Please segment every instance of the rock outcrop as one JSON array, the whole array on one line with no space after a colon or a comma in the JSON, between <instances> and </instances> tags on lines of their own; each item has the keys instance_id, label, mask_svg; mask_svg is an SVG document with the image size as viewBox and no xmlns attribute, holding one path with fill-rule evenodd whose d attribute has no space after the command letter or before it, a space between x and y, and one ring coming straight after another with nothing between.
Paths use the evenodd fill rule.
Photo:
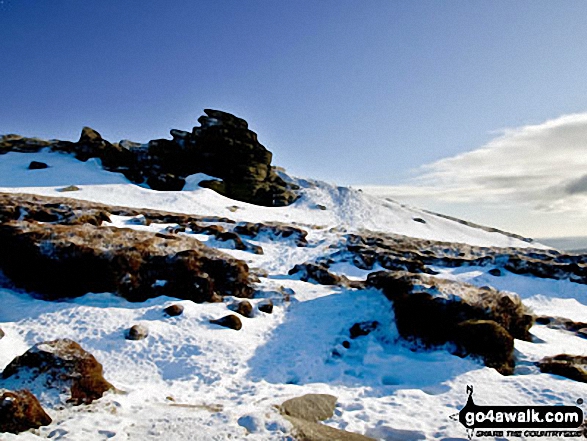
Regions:
<instances>
[{"instance_id":1,"label":"rock outcrop","mask_svg":"<svg viewBox=\"0 0 587 441\"><path fill-rule=\"evenodd\" d=\"M219 295L230 295L240 297L251 297L252 291L249 280L249 269L245 262L238 260L206 246L192 238L174 235L158 235L148 232L95 226L89 223L78 225L64 225L23 221L11 221L0 224L0 268L18 286L42 294L49 299L80 296L89 292L113 292L131 301L141 301L162 295L200 302L213 300Z\"/></svg>"},{"instance_id":2,"label":"rock outcrop","mask_svg":"<svg viewBox=\"0 0 587 441\"><path fill-rule=\"evenodd\" d=\"M515 366L513 338L530 340L529 330L534 320L519 299L491 288L478 288L471 285L441 280L430 276L387 272L377 272L368 276L367 284L381 290L393 304L397 329L402 337L428 348L452 344L451 348L455 354L461 356L472 355L480 357L487 366L494 368L504 375L512 374Z\"/></svg>"},{"instance_id":3,"label":"rock outcrop","mask_svg":"<svg viewBox=\"0 0 587 441\"><path fill-rule=\"evenodd\" d=\"M105 170L124 174L132 182L145 183L155 190L176 191L184 188L186 176L198 173L203 173L218 179L205 180L200 185L214 190L230 198L263 206L281 206L288 205L297 199L296 186L283 180L271 165L272 153L259 143L256 133L250 130L246 121L228 113L205 108L206 115L199 118L200 125L191 131L171 130L172 139L158 139L150 141L144 146L126 140L113 144L103 139L98 132L88 127L83 128L80 138L77 142L61 141L47 141L15 135L0 136L0 154L10 152L37 152L44 148L72 154L80 161L86 161L91 158L99 158Z\"/></svg>"},{"instance_id":4,"label":"rock outcrop","mask_svg":"<svg viewBox=\"0 0 587 441\"><path fill-rule=\"evenodd\" d=\"M51 424L52 420L50 416L46 413L35 396L30 391L26 390L11 391L0 389L0 432L7 432L16 434L26 431L30 429L34 429Z\"/></svg>"},{"instance_id":5,"label":"rock outcrop","mask_svg":"<svg viewBox=\"0 0 587 441\"><path fill-rule=\"evenodd\" d=\"M112 388L111 384L104 379L102 366L93 355L86 351L77 343L69 339L61 339L37 344L8 364L2 373L2 379L15 379L24 387L28 387L35 382L43 387L55 388L61 393L69 395L69 401L75 404L90 403L95 400L101 398L106 391Z\"/></svg>"},{"instance_id":6,"label":"rock outcrop","mask_svg":"<svg viewBox=\"0 0 587 441\"><path fill-rule=\"evenodd\" d=\"M558 355L544 358L537 363L542 372L562 376L577 381L587 383L587 356L572 355L566 354L560 354Z\"/></svg>"}]
</instances>

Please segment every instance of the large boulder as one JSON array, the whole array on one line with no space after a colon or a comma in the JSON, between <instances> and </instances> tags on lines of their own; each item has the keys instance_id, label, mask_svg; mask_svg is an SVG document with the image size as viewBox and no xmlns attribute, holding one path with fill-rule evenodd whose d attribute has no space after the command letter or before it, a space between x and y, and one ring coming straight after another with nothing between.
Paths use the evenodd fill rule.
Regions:
<instances>
[{"instance_id":1,"label":"large boulder","mask_svg":"<svg viewBox=\"0 0 587 441\"><path fill-rule=\"evenodd\" d=\"M396 326L400 335L404 338L426 348L438 347L450 343L453 352L460 356L473 355L481 358L487 366L492 367L504 375L512 374L514 369L514 337L529 340L529 329L533 323L532 316L527 313L519 298L488 288L479 288L469 285L447 282L423 275L396 274L387 272L379 272L370 274L367 281L368 285L381 289L393 305Z\"/></svg>"},{"instance_id":2,"label":"large boulder","mask_svg":"<svg viewBox=\"0 0 587 441\"><path fill-rule=\"evenodd\" d=\"M109 382L104 379L102 366L93 355L86 351L77 343L69 339L60 339L40 343L35 345L22 355L17 357L7 365L2 374L2 378L16 380L24 386L29 387L33 384L39 384L43 387L55 388L61 393L69 395L68 401L78 404L89 403L102 397L105 392L113 387Z\"/></svg>"},{"instance_id":3,"label":"large boulder","mask_svg":"<svg viewBox=\"0 0 587 441\"><path fill-rule=\"evenodd\" d=\"M52 421L51 417L47 414L41 406L38 400L30 391L26 390L11 391L0 388L0 432L7 432L17 434L29 430L49 425Z\"/></svg>"}]
</instances>

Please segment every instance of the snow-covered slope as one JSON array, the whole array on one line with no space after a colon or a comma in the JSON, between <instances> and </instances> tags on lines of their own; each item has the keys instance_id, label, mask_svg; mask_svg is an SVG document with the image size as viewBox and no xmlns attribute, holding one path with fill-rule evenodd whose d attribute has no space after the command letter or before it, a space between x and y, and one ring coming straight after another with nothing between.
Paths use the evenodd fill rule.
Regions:
<instances>
[{"instance_id":1,"label":"snow-covered slope","mask_svg":"<svg viewBox=\"0 0 587 441\"><path fill-rule=\"evenodd\" d=\"M424 211L404 206L398 203L373 197L347 187L339 187L322 182L298 179L294 182L301 186L302 197L289 207L262 207L229 199L211 190L198 187L197 183L206 175L196 175L189 177L184 191L159 192L131 184L120 174L105 172L96 158L82 164L70 156L43 151L35 154L10 152L0 158L0 192L19 192L53 196L64 196L58 190L73 184L82 190L67 193L67 197L77 198L90 201L132 207L157 209L190 214L226 216L237 221L257 222L262 221L276 221L306 225L315 225L330 228L335 227L351 231L366 229L441 241L467 243L473 245L485 246L546 248L540 244L523 241L507 235L472 227L433 215ZM28 171L28 166L32 160L47 163L51 167L41 170Z\"/></svg>"},{"instance_id":2,"label":"snow-covered slope","mask_svg":"<svg viewBox=\"0 0 587 441\"><path fill-rule=\"evenodd\" d=\"M325 424L382 440L466 440L466 429L449 418L466 404L466 385L474 385L477 404L514 405L570 405L587 396L587 385L540 372L533 362L544 356L564 352L587 356L587 340L559 329L533 326L534 342L516 340L517 362L515 374L506 377L470 358L459 358L446 351L413 352L398 336L391 304L380 291L317 285L287 274L294 265L321 257L339 246L341 231L355 232L364 229L481 246L541 247L509 236L472 227L345 188L299 179L303 196L291 207L267 208L234 201L196 185L201 176L191 177L186 190L179 192L157 192L128 183L123 176L103 171L97 162L82 163L66 155L44 152L33 154L9 153L0 157L0 192L63 196L114 205L156 209L189 214L222 216L238 221L258 222L277 221L306 227L309 246L300 248L291 240L260 237L250 242L263 248L263 255L237 250L206 235L193 235L207 244L244 260L261 275L253 305L271 297L275 305L273 315L256 311L254 318L244 318L240 332L210 324L208 320L225 315L234 298L224 298L224 302L199 304L160 296L143 303L130 303L109 293L94 293L69 301L47 302L6 286L0 289L0 326L7 335L0 340L0 369L37 342L69 337L94 354L104 367L105 376L117 389L90 405L52 407L47 410L55 421L49 426L17 435L0 434L2 440L210 440L291 440L291 426L274 408L285 400L308 393L326 393L339 397L336 412ZM436 268L440 277L517 293L538 314L548 314L587 322L587 285L513 274L493 278L484 268ZM347 349L349 330L356 322L377 320L382 326L370 334L355 340ZM164 233L166 224L137 225L124 216L112 216L110 225ZM124 330L136 323L147 325L151 334L143 341L125 341ZM368 272L342 262L331 268L352 278L364 278ZM169 318L162 313L164 307L176 302L186 307L183 316ZM43 170L27 170L31 160L46 162L51 167ZM64 193L57 190L72 184L82 190Z\"/></svg>"}]
</instances>

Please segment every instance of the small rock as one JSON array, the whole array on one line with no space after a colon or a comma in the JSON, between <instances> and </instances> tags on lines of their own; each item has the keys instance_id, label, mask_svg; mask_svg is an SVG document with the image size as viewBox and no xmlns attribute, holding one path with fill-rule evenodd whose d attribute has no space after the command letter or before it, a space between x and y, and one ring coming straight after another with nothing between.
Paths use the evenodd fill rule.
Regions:
<instances>
[{"instance_id":1,"label":"small rock","mask_svg":"<svg viewBox=\"0 0 587 441\"><path fill-rule=\"evenodd\" d=\"M183 306L178 304L174 304L165 308L164 311L166 314L172 317L178 316L182 314L184 310Z\"/></svg>"},{"instance_id":2,"label":"small rock","mask_svg":"<svg viewBox=\"0 0 587 441\"><path fill-rule=\"evenodd\" d=\"M349 330L351 339L355 339L361 336L365 336L369 334L376 329L380 324L376 321L367 321L365 322L355 323Z\"/></svg>"},{"instance_id":3,"label":"small rock","mask_svg":"<svg viewBox=\"0 0 587 441\"><path fill-rule=\"evenodd\" d=\"M48 165L45 163L36 161L32 161L29 165L28 169L31 170L35 170L44 169L48 168Z\"/></svg>"},{"instance_id":4,"label":"small rock","mask_svg":"<svg viewBox=\"0 0 587 441\"><path fill-rule=\"evenodd\" d=\"M500 269L498 268L494 268L490 270L489 269L488 273L493 276L497 277L501 277L502 275L502 273Z\"/></svg>"},{"instance_id":5,"label":"small rock","mask_svg":"<svg viewBox=\"0 0 587 441\"><path fill-rule=\"evenodd\" d=\"M239 303L235 311L243 316L248 318L252 318L254 317L254 313L253 308L250 302L245 300Z\"/></svg>"},{"instance_id":6,"label":"small rock","mask_svg":"<svg viewBox=\"0 0 587 441\"><path fill-rule=\"evenodd\" d=\"M342 346L347 349L350 348L350 342L345 340L345 341L342 342Z\"/></svg>"},{"instance_id":7,"label":"small rock","mask_svg":"<svg viewBox=\"0 0 587 441\"><path fill-rule=\"evenodd\" d=\"M129 340L140 340L144 339L148 336L149 332L147 327L139 324L140 325L134 325L127 331L126 335L126 339Z\"/></svg>"},{"instance_id":8,"label":"small rock","mask_svg":"<svg viewBox=\"0 0 587 441\"><path fill-rule=\"evenodd\" d=\"M210 320L210 323L236 330L240 330L242 327L242 323L240 319L235 315L231 314L216 320Z\"/></svg>"},{"instance_id":9,"label":"small rock","mask_svg":"<svg viewBox=\"0 0 587 441\"><path fill-rule=\"evenodd\" d=\"M52 420L43 409L38 400L32 393L27 390L12 391L4 390L0 390L0 432L8 432L16 434L50 424Z\"/></svg>"},{"instance_id":10,"label":"small rock","mask_svg":"<svg viewBox=\"0 0 587 441\"><path fill-rule=\"evenodd\" d=\"M286 401L279 407L282 414L301 419L306 421L315 422L322 421L332 417L334 413L337 397L326 394L307 394L300 397L293 398Z\"/></svg>"},{"instance_id":11,"label":"small rock","mask_svg":"<svg viewBox=\"0 0 587 441\"><path fill-rule=\"evenodd\" d=\"M0 328L0 339L2 339L5 335L4 331Z\"/></svg>"},{"instance_id":12,"label":"small rock","mask_svg":"<svg viewBox=\"0 0 587 441\"><path fill-rule=\"evenodd\" d=\"M424 219L417 217L413 218L413 221L424 224L426 224L426 221Z\"/></svg>"},{"instance_id":13,"label":"small rock","mask_svg":"<svg viewBox=\"0 0 587 441\"><path fill-rule=\"evenodd\" d=\"M271 299L267 299L267 300L261 302L258 306L259 311L269 314L271 314L273 310L274 305Z\"/></svg>"},{"instance_id":14,"label":"small rock","mask_svg":"<svg viewBox=\"0 0 587 441\"><path fill-rule=\"evenodd\" d=\"M80 188L74 185L71 185L66 187L58 189L57 190L57 191L62 192L67 192L80 191Z\"/></svg>"},{"instance_id":15,"label":"small rock","mask_svg":"<svg viewBox=\"0 0 587 441\"><path fill-rule=\"evenodd\" d=\"M577 331L577 335L583 338L587 338L587 328L582 328ZM0 339L2 334L0 329L0 331Z\"/></svg>"}]
</instances>

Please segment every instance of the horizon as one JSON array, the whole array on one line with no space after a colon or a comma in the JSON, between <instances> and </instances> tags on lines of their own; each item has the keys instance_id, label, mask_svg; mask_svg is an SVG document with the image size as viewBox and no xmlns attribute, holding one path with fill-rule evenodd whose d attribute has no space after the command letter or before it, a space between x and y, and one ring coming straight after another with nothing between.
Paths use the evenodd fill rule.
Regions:
<instances>
[{"instance_id":1,"label":"horizon","mask_svg":"<svg viewBox=\"0 0 587 441\"><path fill-rule=\"evenodd\" d=\"M398 3L372 1L358 5L350 1L298 2L174 2L76 2L72 0L44 3L27 0L5 0L0 3L0 36L6 61L0 69L0 90L4 104L0 110L0 133L76 140L83 126L90 126L114 143L122 138L140 142L168 136L170 128L191 130L204 108L217 108L244 118L263 144L274 153L274 163L294 174L355 187L424 208L531 237L587 236L587 159L587 87L581 74L587 54L587 30L582 24L587 5L576 0L555 5L548 2L435 3Z\"/></svg>"}]
</instances>

